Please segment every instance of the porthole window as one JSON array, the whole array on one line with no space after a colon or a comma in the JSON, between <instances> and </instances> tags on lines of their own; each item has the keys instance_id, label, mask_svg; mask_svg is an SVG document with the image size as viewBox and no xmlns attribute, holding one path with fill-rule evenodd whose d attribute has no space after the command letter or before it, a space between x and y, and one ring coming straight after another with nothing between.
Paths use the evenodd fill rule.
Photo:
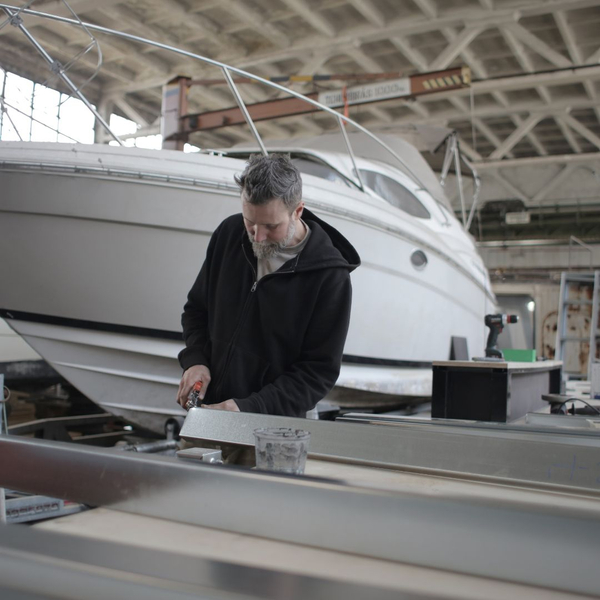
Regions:
<instances>
[{"instance_id":1,"label":"porthole window","mask_svg":"<svg viewBox=\"0 0 600 600\"><path fill-rule=\"evenodd\" d=\"M427 255L421 250L414 250L411 255L410 259L412 264L415 269L419 271L424 270L428 263Z\"/></svg>"}]
</instances>

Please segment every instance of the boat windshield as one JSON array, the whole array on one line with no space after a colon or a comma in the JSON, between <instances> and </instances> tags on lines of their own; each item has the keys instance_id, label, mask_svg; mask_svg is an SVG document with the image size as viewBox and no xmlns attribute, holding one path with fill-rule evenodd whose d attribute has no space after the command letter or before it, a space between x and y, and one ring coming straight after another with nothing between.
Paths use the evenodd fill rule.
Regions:
<instances>
[{"instance_id":1,"label":"boat windshield","mask_svg":"<svg viewBox=\"0 0 600 600\"><path fill-rule=\"evenodd\" d=\"M364 184L382 198L397 208L415 217L429 220L431 216L429 212L417 198L417 197L397 181L383 174L373 171L364 169L360 169L360 174Z\"/></svg>"},{"instance_id":2,"label":"boat windshield","mask_svg":"<svg viewBox=\"0 0 600 600\"><path fill-rule=\"evenodd\" d=\"M332 166L320 158L307 154L290 151L284 148L283 150L269 148L272 151L277 152L282 151L290 155L293 163L302 174L313 176L346 186L358 190L358 186ZM257 152L254 148L252 151L237 149L225 151L228 157L247 160L253 154Z\"/></svg>"},{"instance_id":3,"label":"boat windshield","mask_svg":"<svg viewBox=\"0 0 600 600\"><path fill-rule=\"evenodd\" d=\"M293 164L298 168L301 173L328 180L336 183L340 183L348 187L351 187L350 182L338 172L327 164L319 162L302 157L297 157L292 159Z\"/></svg>"}]
</instances>

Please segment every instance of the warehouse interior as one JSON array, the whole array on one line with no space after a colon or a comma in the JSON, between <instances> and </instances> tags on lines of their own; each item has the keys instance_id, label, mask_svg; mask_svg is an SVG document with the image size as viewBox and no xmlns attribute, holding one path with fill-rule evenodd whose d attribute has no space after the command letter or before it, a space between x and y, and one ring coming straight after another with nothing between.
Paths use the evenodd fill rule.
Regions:
<instances>
[{"instance_id":1,"label":"warehouse interior","mask_svg":"<svg viewBox=\"0 0 600 600\"><path fill-rule=\"evenodd\" d=\"M481 180L481 191L471 228L498 294L527 293L543 304L542 295L555 294L548 304L558 305L558 286L563 269L598 267L597 226L600 131L598 100L598 46L595 34L600 16L597 2L450 1L410 0L403 2L346 1L310 2L299 0L252 2L103 2L69 2L39 0L33 9L69 17L70 9L89 22L167 44L223 62L267 78L322 74L354 75L397 72L403 76L468 65L473 84L462 89L350 107L349 116L378 133L400 132L417 125L446 127L458 133L461 150L474 165ZM153 48L139 50L135 43L98 35L103 57L100 70L84 91L107 120L113 113L135 123L136 138L160 134L162 86L178 74L201 80L220 78L218 69ZM56 60L72 65L68 73L80 83L90 78L98 65L96 49L77 57L91 40L84 30L67 29L64 24L32 19L30 29ZM59 78L32 54L22 33L8 25L0 39L3 69L67 92ZM328 115L308 115L257 123L260 134L267 140L322 134L338 127ZM250 141L252 134L246 125L192 134L189 142L203 148L224 148ZM192 87L189 100L192 112L208 111L235 103L225 84ZM278 92L247 84L241 91L248 104L275 98ZM340 88L339 81L291 82L290 87L302 93ZM460 215L460 199L451 172L448 185L453 208ZM535 343L539 354L548 355L547 344L538 325ZM96 125L96 141L107 142L110 136ZM467 202L472 198L473 182L467 177L465 183ZM441 151L430 160L440 170ZM539 326L549 316L538 314Z\"/></svg>"},{"instance_id":2,"label":"warehouse interior","mask_svg":"<svg viewBox=\"0 0 600 600\"><path fill-rule=\"evenodd\" d=\"M599 532L600 283L600 0L23 0L0 5L0 189L0 289L0 381L5 390L0 415L0 449L10 457L0 476L0 590L16 598L77 597L78 578L101 599L114 589L133 597L280 598L412 598L597 597L593 560ZM332 223L357 247L362 264L352 275L352 318L337 383L303 419L256 409L234 414L193 403L183 412L172 397L182 392L180 311L201 263L181 266L194 253L202 257L220 221L240 208L235 179L251 153L288 152L302 174L317 175L305 185L308 208ZM252 432L283 427L310 432L305 477L255 472L259 449ZM395 170L418 207L404 213L367 179L370 160L381 177ZM382 213L372 198L378 195L401 211ZM384 141L377 152L366 130ZM25 574L32 567L41 574L36 583Z\"/></svg>"}]
</instances>

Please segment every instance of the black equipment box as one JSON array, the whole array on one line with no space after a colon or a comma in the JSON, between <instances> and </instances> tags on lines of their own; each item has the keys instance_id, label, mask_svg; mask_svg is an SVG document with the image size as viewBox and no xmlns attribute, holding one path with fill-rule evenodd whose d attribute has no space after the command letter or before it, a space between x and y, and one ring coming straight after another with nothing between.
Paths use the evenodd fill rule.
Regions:
<instances>
[{"instance_id":1,"label":"black equipment box","mask_svg":"<svg viewBox=\"0 0 600 600\"><path fill-rule=\"evenodd\" d=\"M520 362L448 361L433 362L432 418L459 419L480 421L509 422L517 420L526 414L548 406L547 402L541 398L542 394L560 393L562 361L543 361L531 363Z\"/></svg>"}]
</instances>

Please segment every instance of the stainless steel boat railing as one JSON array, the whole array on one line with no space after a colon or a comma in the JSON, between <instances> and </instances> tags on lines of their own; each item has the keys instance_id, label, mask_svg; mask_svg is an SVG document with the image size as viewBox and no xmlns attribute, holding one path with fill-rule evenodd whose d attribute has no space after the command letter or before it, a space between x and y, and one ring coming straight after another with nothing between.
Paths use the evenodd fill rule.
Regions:
<instances>
[{"instance_id":1,"label":"stainless steel boat railing","mask_svg":"<svg viewBox=\"0 0 600 600\"><path fill-rule=\"evenodd\" d=\"M65 17L7 4L0 3L0 7L7 15L12 25L19 28L48 64L60 77L68 87L87 107L106 131L121 145L122 142L92 105L85 97L81 91L60 68L60 64L51 57L24 25L21 15L27 15L85 28L86 30L113 36L161 49L204 62L220 69L262 153L267 154L265 145L232 78L231 73L247 78L312 105L321 111L332 115L340 125L347 150L353 166L353 175L359 188L365 189L357 166L355 156L345 128L347 123L370 137L396 160L414 179L423 188L428 189L418 175L402 157L383 141L370 131L355 121L341 113L295 91L246 71L189 51L135 35L115 30L76 19Z\"/></svg>"}]
</instances>

